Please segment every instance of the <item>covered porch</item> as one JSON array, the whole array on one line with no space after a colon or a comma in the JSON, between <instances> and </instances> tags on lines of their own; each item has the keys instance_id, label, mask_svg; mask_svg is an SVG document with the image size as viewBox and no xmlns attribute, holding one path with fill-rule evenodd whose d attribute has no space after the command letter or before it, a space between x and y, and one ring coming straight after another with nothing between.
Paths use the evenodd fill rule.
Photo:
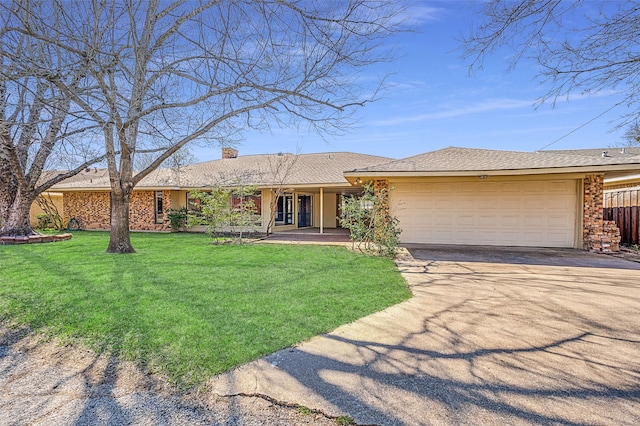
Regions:
<instances>
[{"instance_id":1,"label":"covered porch","mask_svg":"<svg viewBox=\"0 0 640 426\"><path fill-rule=\"evenodd\" d=\"M268 237L266 241L273 242L290 242L326 244L342 244L350 242L349 232L347 229L337 228L325 228L321 234L319 227L308 227L307 228L303 228L285 231L280 231L276 228L275 232Z\"/></svg>"},{"instance_id":2,"label":"covered porch","mask_svg":"<svg viewBox=\"0 0 640 426\"><path fill-rule=\"evenodd\" d=\"M341 229L339 223L343 197L362 192L362 187L355 187L345 183L344 185L323 187L303 186L289 187L282 191L277 201L274 224L272 234L284 234L283 238L293 238L284 236L304 236L314 234L327 234L331 236L347 236L343 241L348 241L348 231ZM271 202L276 195L276 190L264 188L262 192L262 215L265 228L271 215Z\"/></svg>"}]
</instances>

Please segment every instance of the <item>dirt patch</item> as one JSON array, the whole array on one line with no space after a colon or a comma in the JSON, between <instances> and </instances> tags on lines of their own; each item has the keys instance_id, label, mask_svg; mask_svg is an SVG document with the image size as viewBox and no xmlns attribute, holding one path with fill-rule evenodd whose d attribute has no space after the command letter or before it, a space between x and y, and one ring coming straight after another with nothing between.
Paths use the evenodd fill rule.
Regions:
<instances>
[{"instance_id":1,"label":"dirt patch","mask_svg":"<svg viewBox=\"0 0 640 426\"><path fill-rule=\"evenodd\" d=\"M631 261L640 263L640 250L635 248L621 246L619 252L609 253L609 255Z\"/></svg>"},{"instance_id":2,"label":"dirt patch","mask_svg":"<svg viewBox=\"0 0 640 426\"><path fill-rule=\"evenodd\" d=\"M287 425L295 424L335 425L335 421L317 413L303 413L295 407L282 406L258 396L241 396L222 398L204 391L180 391L156 375L148 374L131 362L123 362L110 355L99 355L89 350L69 345L62 345L54 340L47 340L26 328L15 328L0 324L0 424L7 425L37 424L82 425L96 424L111 425L133 424L200 425Z\"/></svg>"}]
</instances>

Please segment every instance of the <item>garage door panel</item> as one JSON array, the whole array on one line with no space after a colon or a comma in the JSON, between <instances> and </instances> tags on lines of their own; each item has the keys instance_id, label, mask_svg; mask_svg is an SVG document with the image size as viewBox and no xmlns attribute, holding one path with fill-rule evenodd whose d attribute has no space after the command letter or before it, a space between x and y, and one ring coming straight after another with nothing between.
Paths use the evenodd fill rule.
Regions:
<instances>
[{"instance_id":1,"label":"garage door panel","mask_svg":"<svg viewBox=\"0 0 640 426\"><path fill-rule=\"evenodd\" d=\"M475 189L480 192L483 193L497 193L499 187L497 183L486 182L481 185L477 186Z\"/></svg>"},{"instance_id":2,"label":"garage door panel","mask_svg":"<svg viewBox=\"0 0 640 426\"><path fill-rule=\"evenodd\" d=\"M520 207L522 209L530 211L533 210L539 210L543 209L547 207L547 201L545 197L537 196L537 197L531 195L523 200Z\"/></svg>"},{"instance_id":3,"label":"garage door panel","mask_svg":"<svg viewBox=\"0 0 640 426\"><path fill-rule=\"evenodd\" d=\"M520 236L520 232L510 231L504 231L501 235L501 241L502 245L508 245L510 246L519 245Z\"/></svg>"},{"instance_id":4,"label":"garage door panel","mask_svg":"<svg viewBox=\"0 0 640 426\"><path fill-rule=\"evenodd\" d=\"M521 184L520 186L519 183L515 182L507 182L505 183L501 183L499 189L501 193L513 193L517 194L522 192Z\"/></svg>"},{"instance_id":5,"label":"garage door panel","mask_svg":"<svg viewBox=\"0 0 640 426\"><path fill-rule=\"evenodd\" d=\"M436 225L441 226L449 226L454 224L453 222L453 218L450 216L443 216L440 215L436 216L435 221Z\"/></svg>"},{"instance_id":6,"label":"garage door panel","mask_svg":"<svg viewBox=\"0 0 640 426\"><path fill-rule=\"evenodd\" d=\"M495 195L491 197L489 197L483 196L483 197L479 199L477 205L478 209L483 210L496 210L498 207L498 200Z\"/></svg>"},{"instance_id":7,"label":"garage door panel","mask_svg":"<svg viewBox=\"0 0 640 426\"><path fill-rule=\"evenodd\" d=\"M548 233L548 237L550 244L555 244L561 246L562 246L568 243L566 239L566 234L563 232L558 232L556 233L552 231Z\"/></svg>"},{"instance_id":8,"label":"garage door panel","mask_svg":"<svg viewBox=\"0 0 640 426\"><path fill-rule=\"evenodd\" d=\"M546 189L547 191L552 192L560 192L564 193L570 191L572 191L575 186L574 182L568 181L549 181L551 182L547 182Z\"/></svg>"},{"instance_id":9,"label":"garage door panel","mask_svg":"<svg viewBox=\"0 0 640 426\"><path fill-rule=\"evenodd\" d=\"M472 228L475 224L475 217L471 215L461 215L456 218L457 220L457 226L460 227L467 227Z\"/></svg>"},{"instance_id":10,"label":"garage door panel","mask_svg":"<svg viewBox=\"0 0 640 426\"><path fill-rule=\"evenodd\" d=\"M450 194L454 192L455 192L455 184L446 184L440 183L438 184L434 184L433 187L432 192L436 193L437 194Z\"/></svg>"},{"instance_id":11,"label":"garage door panel","mask_svg":"<svg viewBox=\"0 0 640 426\"><path fill-rule=\"evenodd\" d=\"M563 210L567 208L566 201L562 199L552 199L548 201L548 208L551 210Z\"/></svg>"},{"instance_id":12,"label":"garage door panel","mask_svg":"<svg viewBox=\"0 0 640 426\"><path fill-rule=\"evenodd\" d=\"M526 231L522 233L523 243L523 245L530 246L539 246L544 245L544 239L542 233L530 231Z\"/></svg>"},{"instance_id":13,"label":"garage door panel","mask_svg":"<svg viewBox=\"0 0 640 426\"><path fill-rule=\"evenodd\" d=\"M505 215L500 217L500 221L499 225L504 228L505 228L505 232L508 232L508 228L513 228L517 227L520 223L521 222L521 218L519 216L515 215Z\"/></svg>"},{"instance_id":14,"label":"garage door panel","mask_svg":"<svg viewBox=\"0 0 640 426\"><path fill-rule=\"evenodd\" d=\"M538 229L542 227L545 218L540 216L529 215L525 215L523 219L523 221L520 225L526 229L527 228L533 228Z\"/></svg>"},{"instance_id":15,"label":"garage door panel","mask_svg":"<svg viewBox=\"0 0 640 426\"><path fill-rule=\"evenodd\" d=\"M496 222L498 219L497 215L490 215L482 214L478 216L477 225L477 226L481 228L485 228L486 227L491 229L495 226Z\"/></svg>"},{"instance_id":16,"label":"garage door panel","mask_svg":"<svg viewBox=\"0 0 640 426\"><path fill-rule=\"evenodd\" d=\"M395 190L391 192L391 204L393 211L400 221L400 227L403 231L400 241L408 243L424 243L568 247L574 246L577 199L576 180L554 181L472 182L395 184Z\"/></svg>"},{"instance_id":17,"label":"garage door panel","mask_svg":"<svg viewBox=\"0 0 640 426\"><path fill-rule=\"evenodd\" d=\"M477 204L476 200L475 200L471 198L463 198L458 200L458 205L461 211L461 213L467 211L472 211L476 209Z\"/></svg>"},{"instance_id":18,"label":"garage door panel","mask_svg":"<svg viewBox=\"0 0 640 426\"><path fill-rule=\"evenodd\" d=\"M570 220L565 216L563 215L550 215L548 218L548 227L551 229L564 229L569 226L571 226Z\"/></svg>"},{"instance_id":19,"label":"garage door panel","mask_svg":"<svg viewBox=\"0 0 640 426\"><path fill-rule=\"evenodd\" d=\"M497 207L503 210L517 210L521 209L523 204L523 200L519 197L510 197L508 198L500 198Z\"/></svg>"}]
</instances>

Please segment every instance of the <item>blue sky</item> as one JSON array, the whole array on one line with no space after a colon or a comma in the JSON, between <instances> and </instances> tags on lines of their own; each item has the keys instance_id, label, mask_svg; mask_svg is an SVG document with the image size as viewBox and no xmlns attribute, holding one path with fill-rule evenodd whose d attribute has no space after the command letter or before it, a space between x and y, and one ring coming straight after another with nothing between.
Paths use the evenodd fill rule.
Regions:
<instances>
[{"instance_id":1,"label":"blue sky","mask_svg":"<svg viewBox=\"0 0 640 426\"><path fill-rule=\"evenodd\" d=\"M467 32L474 18L474 4L455 1L417 1L411 4L411 13L417 32L403 34L393 40L399 50L399 59L389 64L383 64L369 70L369 77L378 77L390 73L387 89L382 99L361 109L357 114L358 123L344 135L326 138L304 131L274 128L270 133L246 132L242 143L237 147L241 155L283 152L310 153L332 151L348 151L400 158L451 146L526 151L543 149L562 149L607 147L621 143L624 130L612 131L616 119L625 112L625 105L605 112L622 98L612 91L588 97L577 94L570 99L559 99L554 108L548 104L536 107L537 101L547 90L535 81L536 65L523 60L513 71L507 71L508 59L500 53L488 57L482 70L470 75L459 48L459 37ZM194 149L198 162L220 158L220 148L215 147Z\"/></svg>"}]
</instances>

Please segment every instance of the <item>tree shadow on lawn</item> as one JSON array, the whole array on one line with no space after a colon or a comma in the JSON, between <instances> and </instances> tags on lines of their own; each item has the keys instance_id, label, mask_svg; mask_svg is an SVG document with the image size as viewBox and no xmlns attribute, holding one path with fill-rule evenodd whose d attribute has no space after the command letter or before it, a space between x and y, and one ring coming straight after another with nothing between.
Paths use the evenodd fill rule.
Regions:
<instances>
[{"instance_id":1,"label":"tree shadow on lawn","mask_svg":"<svg viewBox=\"0 0 640 426\"><path fill-rule=\"evenodd\" d=\"M640 416L640 371L637 360L640 355L640 326L636 323L640 310L640 289L635 271L625 271L618 286L615 277L602 277L585 268L556 269L543 272L523 264L509 273L488 268L473 272L465 265L447 266L446 270L436 263L405 268L415 298L287 350L281 351L212 380L211 391L222 394L262 393L281 401L292 402L323 410L331 415L348 414L359 424L548 424L576 425L597 424L634 424Z\"/></svg>"},{"instance_id":2,"label":"tree shadow on lawn","mask_svg":"<svg viewBox=\"0 0 640 426\"><path fill-rule=\"evenodd\" d=\"M30 333L30 329L4 327L0 323L0 389L8 390L0 399L3 413L0 417L0 423L27 424L35 422L84 425L105 424L115 425L136 423L217 425L242 424L244 418L253 419L251 411L235 403L217 404L213 411L196 400L192 401L178 389L166 383L161 377L147 375L148 366L143 358L135 360L138 367L131 362L123 362L111 346L114 342L108 340L98 348L106 351L99 355L79 345L68 345L69 339L57 340ZM103 326L107 329L147 318L140 308L142 295L115 261L114 266L109 272L111 284L125 287L118 298L108 293L107 289L97 289L90 273L58 264L54 272L61 281L73 275L74 290L76 294L75 301L88 301L92 303L118 303L118 299L125 298L127 309L112 317L105 317ZM63 304L42 317L42 325L59 323L56 312L75 308ZM34 254L29 260L35 266L44 267L50 266L45 258ZM157 291L169 293L177 287L168 281L156 287ZM151 270L145 270L145 276L157 280L162 279ZM90 309L91 304L74 307L78 310ZM93 312L98 318L101 312Z\"/></svg>"},{"instance_id":3,"label":"tree shadow on lawn","mask_svg":"<svg viewBox=\"0 0 640 426\"><path fill-rule=\"evenodd\" d=\"M323 340L336 349L328 354L313 346L281 351L266 358L295 381L339 410L354 417L358 423L401 424L509 423L516 422L573 425L600 423L632 423L640 417L640 371L636 365L640 349L637 327L632 326L638 312L636 299L627 292L611 296L615 307L602 318L585 311L584 294L600 299L607 296L607 280L592 276L586 271L579 277L580 287L564 282L562 273L554 271L536 281L531 279L531 271L510 275L511 284L505 283L506 274L488 272L471 274L461 267L457 272L439 273L436 265L428 271L429 278L424 285L411 287L420 296L389 309L393 318L380 332L389 336L387 340L366 339L361 331L333 333L311 341ZM52 389L66 388L65 382L81 376L89 392L98 398L77 400L84 405L76 418L80 424L140 418L134 404L124 406L111 377L119 370L119 361L112 357L91 363L79 375L68 373ZM37 407L48 415L64 409L65 404L42 400ZM227 380L230 389L236 387L232 372L219 379ZM123 282L122 271L112 270L113 282ZM76 279L87 282L89 276L80 274ZM62 269L59 276L78 272ZM300 401L300 395L293 395L289 400ZM131 286L131 298L139 297ZM406 318L418 318L417 322L408 322ZM91 296L88 283L85 296ZM366 327L381 327L377 323Z\"/></svg>"}]
</instances>

